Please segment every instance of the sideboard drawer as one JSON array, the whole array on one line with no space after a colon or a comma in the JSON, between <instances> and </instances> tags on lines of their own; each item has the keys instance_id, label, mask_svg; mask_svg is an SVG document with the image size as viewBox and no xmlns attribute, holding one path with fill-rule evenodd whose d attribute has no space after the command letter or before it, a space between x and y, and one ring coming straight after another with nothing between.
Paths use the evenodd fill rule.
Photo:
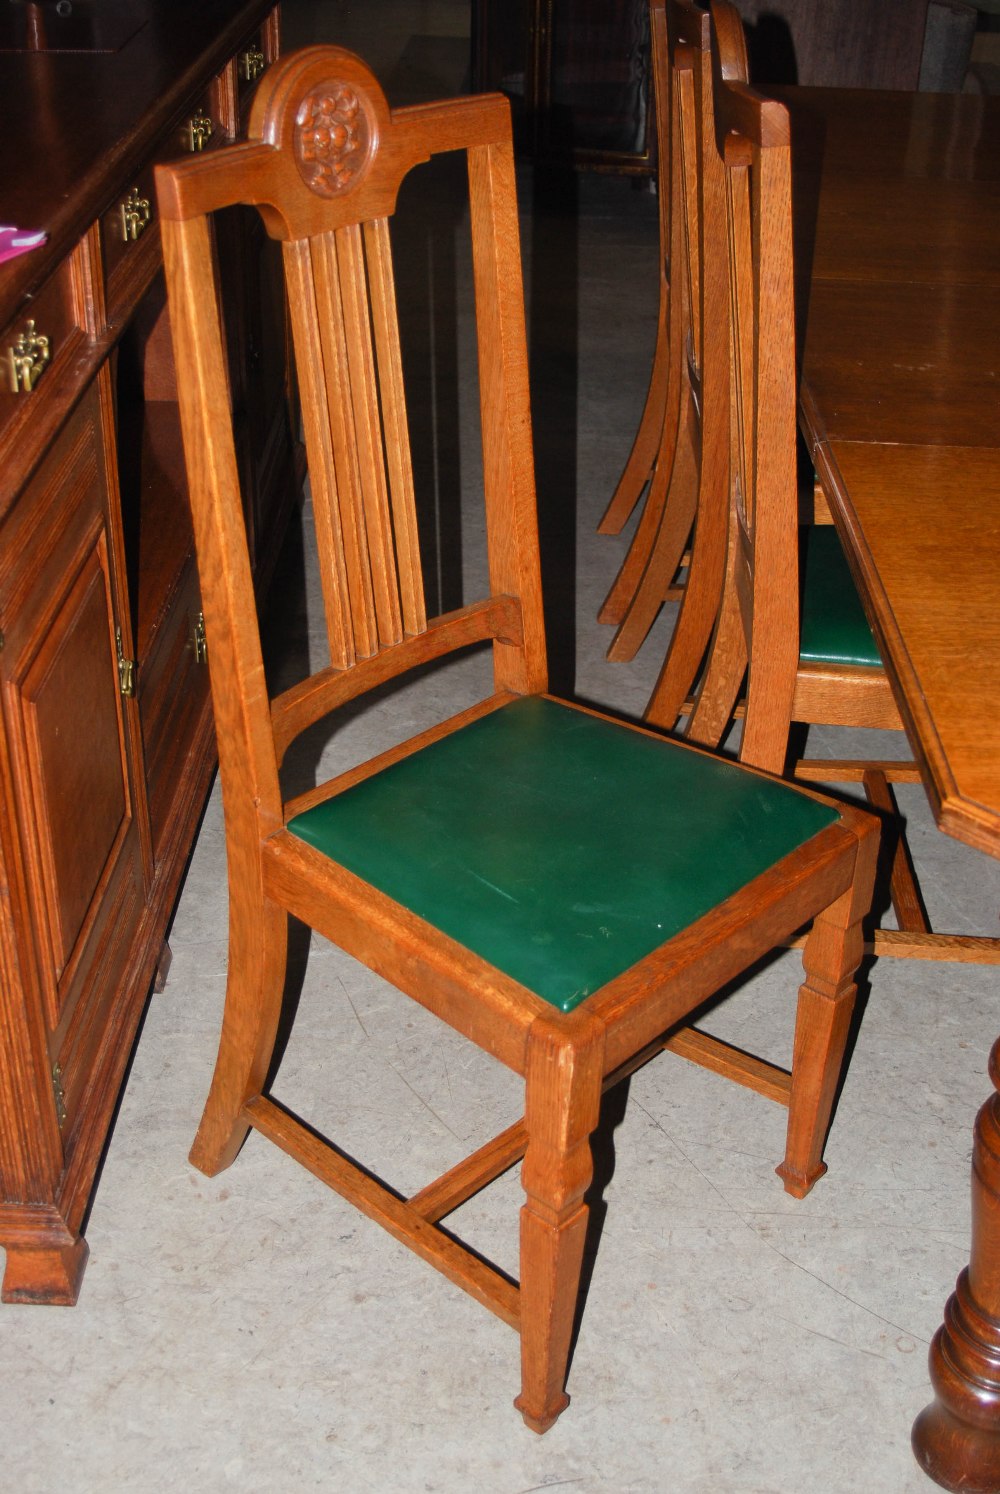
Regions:
<instances>
[{"instance_id":1,"label":"sideboard drawer","mask_svg":"<svg viewBox=\"0 0 1000 1494\"><path fill-rule=\"evenodd\" d=\"M258 81L272 58L267 27L265 23L253 36L235 58L239 104L239 125L241 132L245 132L251 102Z\"/></svg>"},{"instance_id":2,"label":"sideboard drawer","mask_svg":"<svg viewBox=\"0 0 1000 1494\"><path fill-rule=\"evenodd\" d=\"M56 364L72 334L82 327L74 281L74 256L69 256L42 287L22 308L18 316L5 327L0 338L0 428L19 411Z\"/></svg>"},{"instance_id":3,"label":"sideboard drawer","mask_svg":"<svg viewBox=\"0 0 1000 1494\"><path fill-rule=\"evenodd\" d=\"M229 135L225 97L227 90L224 79L220 78L212 81L174 129L160 156L164 160L183 154L198 153L223 143L228 139Z\"/></svg>"},{"instance_id":4,"label":"sideboard drawer","mask_svg":"<svg viewBox=\"0 0 1000 1494\"><path fill-rule=\"evenodd\" d=\"M101 253L104 270L108 322L112 325L125 321L160 266L160 250L152 163L135 175L129 186L100 220Z\"/></svg>"},{"instance_id":5,"label":"sideboard drawer","mask_svg":"<svg viewBox=\"0 0 1000 1494\"><path fill-rule=\"evenodd\" d=\"M9 509L25 479L43 457L93 370L86 355L93 345L86 330L87 298L92 285L88 241L84 238L34 294L23 301L17 315L0 331L0 520Z\"/></svg>"}]
</instances>

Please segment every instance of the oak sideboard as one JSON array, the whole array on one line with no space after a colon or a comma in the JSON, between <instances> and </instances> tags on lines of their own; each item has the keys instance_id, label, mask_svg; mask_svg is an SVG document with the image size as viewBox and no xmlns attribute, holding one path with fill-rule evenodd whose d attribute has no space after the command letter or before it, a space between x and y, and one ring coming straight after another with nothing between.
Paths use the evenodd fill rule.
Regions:
<instances>
[{"instance_id":1,"label":"oak sideboard","mask_svg":"<svg viewBox=\"0 0 1000 1494\"><path fill-rule=\"evenodd\" d=\"M0 1243L6 1251L3 1301L73 1304L88 1256L82 1228L145 1002L168 957L165 935L215 764L206 662L177 414L177 382L167 322L152 172L155 164L185 151L218 149L241 133L257 78L279 50L279 13L271 0L76 0L67 17L48 4L11 6L0 30L0 90L6 121L0 145L1 221L48 233L45 245L0 265L0 1122ZM262 587L298 490L300 473L276 250L251 216L232 212L217 235L247 521Z\"/></svg>"}]
</instances>

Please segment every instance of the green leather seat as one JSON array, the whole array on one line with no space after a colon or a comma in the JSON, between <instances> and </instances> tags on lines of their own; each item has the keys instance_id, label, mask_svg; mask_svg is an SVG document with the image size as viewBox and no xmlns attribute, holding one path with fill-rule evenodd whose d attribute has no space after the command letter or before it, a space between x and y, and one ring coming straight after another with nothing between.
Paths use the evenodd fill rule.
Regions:
<instances>
[{"instance_id":1,"label":"green leather seat","mask_svg":"<svg viewBox=\"0 0 1000 1494\"><path fill-rule=\"evenodd\" d=\"M807 526L803 548L803 569L800 656L806 662L843 664L880 668L882 660L859 598L835 526L818 524Z\"/></svg>"},{"instance_id":2,"label":"green leather seat","mask_svg":"<svg viewBox=\"0 0 1000 1494\"><path fill-rule=\"evenodd\" d=\"M784 784L537 696L515 701L292 819L288 829L563 1011L570 1011L594 991L727 898L836 819L836 812Z\"/></svg>"}]
</instances>

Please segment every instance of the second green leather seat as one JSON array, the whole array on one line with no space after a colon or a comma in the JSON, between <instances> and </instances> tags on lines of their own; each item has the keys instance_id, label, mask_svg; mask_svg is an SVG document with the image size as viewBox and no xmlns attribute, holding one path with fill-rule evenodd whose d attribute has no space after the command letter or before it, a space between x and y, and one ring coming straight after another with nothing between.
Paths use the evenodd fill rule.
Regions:
<instances>
[{"instance_id":1,"label":"second green leather seat","mask_svg":"<svg viewBox=\"0 0 1000 1494\"><path fill-rule=\"evenodd\" d=\"M882 660L859 598L837 531L833 525L816 524L808 527L803 545L803 573L801 619L800 657L806 662L843 664L882 668Z\"/></svg>"}]
</instances>

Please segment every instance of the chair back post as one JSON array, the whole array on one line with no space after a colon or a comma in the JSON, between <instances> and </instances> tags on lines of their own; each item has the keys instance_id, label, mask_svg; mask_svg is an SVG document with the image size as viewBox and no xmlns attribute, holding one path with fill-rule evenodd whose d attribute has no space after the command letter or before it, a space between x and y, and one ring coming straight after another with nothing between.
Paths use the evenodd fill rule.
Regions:
<instances>
[{"instance_id":1,"label":"chair back post","mask_svg":"<svg viewBox=\"0 0 1000 1494\"><path fill-rule=\"evenodd\" d=\"M165 273L171 289L170 318L176 367L184 373L178 380L178 395L189 483L199 491L199 500L191 505L200 576L222 781L231 785L224 802L228 830L249 819L244 829L263 836L282 824L280 790L271 733L269 709L230 412L228 376L216 300L214 260L209 222L202 214L184 222L163 217L161 229Z\"/></svg>"},{"instance_id":2,"label":"chair back post","mask_svg":"<svg viewBox=\"0 0 1000 1494\"><path fill-rule=\"evenodd\" d=\"M545 690L547 675L522 275L512 141L504 141L470 149L468 154L485 499L491 588L496 595L510 594L521 598L523 637L515 648L502 638L494 643L495 686L526 694Z\"/></svg>"},{"instance_id":3,"label":"chair back post","mask_svg":"<svg viewBox=\"0 0 1000 1494\"><path fill-rule=\"evenodd\" d=\"M740 759L779 773L784 770L798 661L799 601L796 452L796 384L791 203L790 131L787 111L782 104L764 98L738 79L747 59L739 15L728 0L712 0L714 136L725 179L725 210L729 279L731 427L730 448L730 572L737 590L747 645L747 702Z\"/></svg>"}]
</instances>

